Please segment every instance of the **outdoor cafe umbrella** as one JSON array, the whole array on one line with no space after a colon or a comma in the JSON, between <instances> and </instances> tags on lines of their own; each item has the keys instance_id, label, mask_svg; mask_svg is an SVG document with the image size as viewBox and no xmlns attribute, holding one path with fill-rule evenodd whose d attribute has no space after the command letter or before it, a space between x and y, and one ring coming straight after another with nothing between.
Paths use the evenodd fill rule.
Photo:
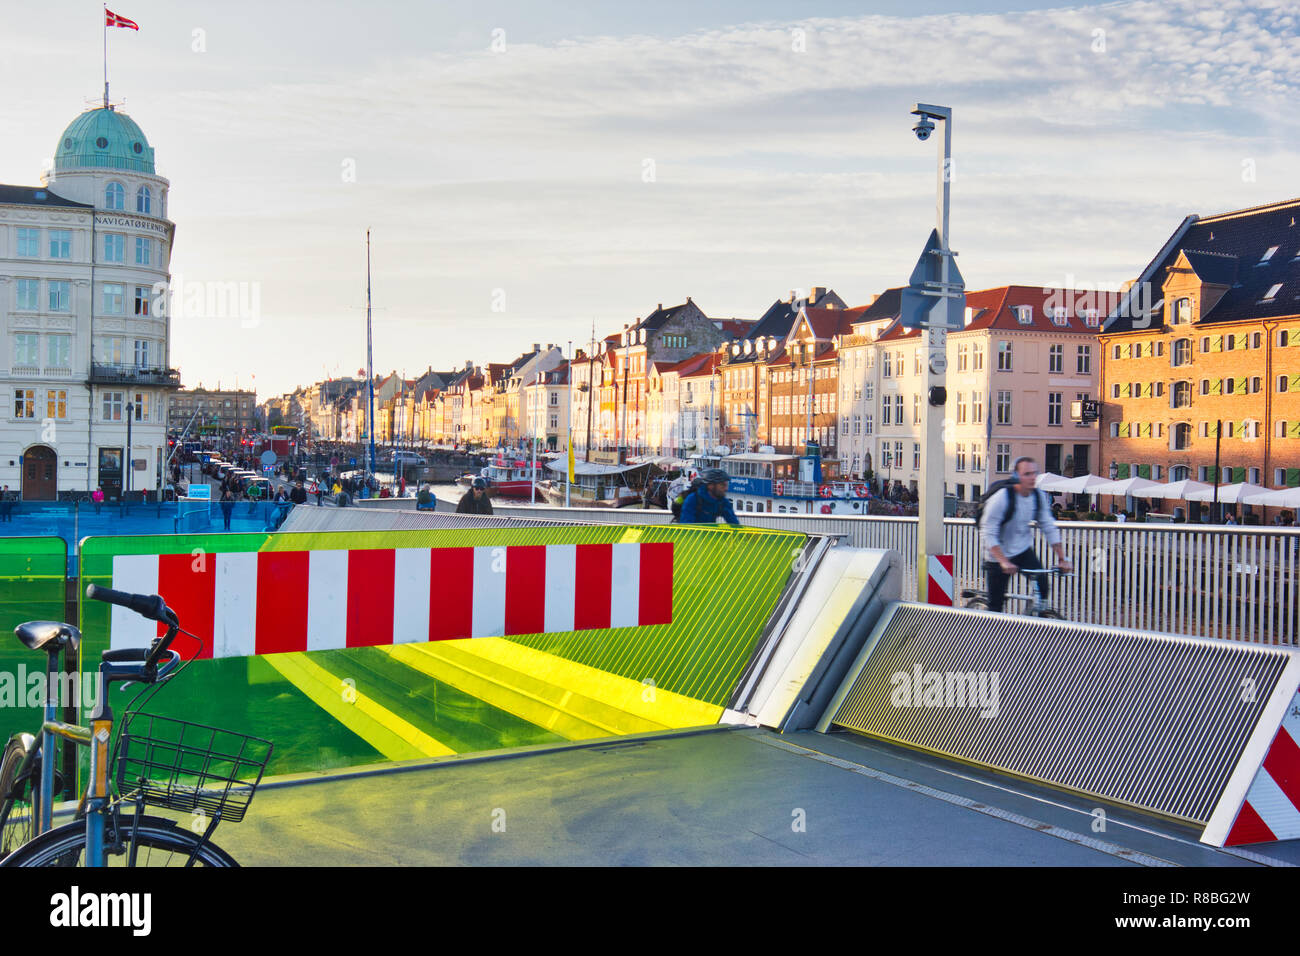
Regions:
<instances>
[{"instance_id":1,"label":"outdoor cafe umbrella","mask_svg":"<svg viewBox=\"0 0 1300 956\"><path fill-rule=\"evenodd\" d=\"M1039 473L1036 483L1034 487L1040 490L1052 492L1056 490L1055 485L1065 479L1061 476L1050 472Z\"/></svg>"},{"instance_id":2,"label":"outdoor cafe umbrella","mask_svg":"<svg viewBox=\"0 0 1300 956\"><path fill-rule=\"evenodd\" d=\"M1300 487L1294 487L1276 490L1268 490L1252 496L1247 496L1245 503L1255 506L1260 506L1276 508L1300 508Z\"/></svg>"},{"instance_id":3,"label":"outdoor cafe umbrella","mask_svg":"<svg viewBox=\"0 0 1300 956\"><path fill-rule=\"evenodd\" d=\"M1188 495L1204 489L1212 489L1211 485L1188 479L1183 479L1143 490L1136 493L1139 497L1172 500L1187 500Z\"/></svg>"},{"instance_id":4,"label":"outdoor cafe umbrella","mask_svg":"<svg viewBox=\"0 0 1300 956\"><path fill-rule=\"evenodd\" d=\"M1133 495L1144 498L1143 492L1152 488L1163 487L1161 483L1150 479L1135 476L1125 479L1108 482L1106 486L1094 489L1095 493L1105 494L1115 496L1124 496Z\"/></svg>"},{"instance_id":5,"label":"outdoor cafe umbrella","mask_svg":"<svg viewBox=\"0 0 1300 956\"><path fill-rule=\"evenodd\" d=\"M1092 495L1104 492L1105 487L1112 484L1111 480L1090 474L1069 478L1064 478L1054 483L1051 490L1060 492Z\"/></svg>"},{"instance_id":6,"label":"outdoor cafe umbrella","mask_svg":"<svg viewBox=\"0 0 1300 956\"><path fill-rule=\"evenodd\" d=\"M1250 503L1247 499L1260 494L1269 490L1257 485L1244 482L1240 483L1217 486L1217 501L1222 504ZM1211 486L1200 490L1189 492L1184 499L1189 501L1208 502L1215 500L1215 488Z\"/></svg>"}]
</instances>

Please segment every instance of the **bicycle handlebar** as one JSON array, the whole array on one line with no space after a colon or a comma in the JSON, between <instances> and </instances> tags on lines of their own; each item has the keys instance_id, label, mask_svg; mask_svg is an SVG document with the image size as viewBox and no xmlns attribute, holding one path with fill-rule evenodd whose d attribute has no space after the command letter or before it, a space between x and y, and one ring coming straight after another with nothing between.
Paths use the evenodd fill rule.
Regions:
<instances>
[{"instance_id":1,"label":"bicycle handlebar","mask_svg":"<svg viewBox=\"0 0 1300 956\"><path fill-rule=\"evenodd\" d=\"M1041 569L1020 569L1020 573L1027 575L1037 575L1052 574L1067 575L1073 573L1058 566L1056 567Z\"/></svg>"},{"instance_id":2,"label":"bicycle handlebar","mask_svg":"<svg viewBox=\"0 0 1300 956\"><path fill-rule=\"evenodd\" d=\"M86 590L86 596L92 599L120 606L136 612L147 619L154 620L167 625L168 629L166 634L163 638L155 640L143 665L145 672L154 669L162 655L167 652L179 628L179 621L176 614L167 606L160 595L146 595L129 593L90 583Z\"/></svg>"}]
</instances>

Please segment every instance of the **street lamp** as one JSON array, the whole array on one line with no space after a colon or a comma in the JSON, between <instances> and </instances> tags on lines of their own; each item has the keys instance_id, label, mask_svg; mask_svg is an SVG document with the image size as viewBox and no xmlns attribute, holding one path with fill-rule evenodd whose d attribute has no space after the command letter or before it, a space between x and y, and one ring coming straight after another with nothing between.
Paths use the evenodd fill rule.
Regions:
<instances>
[{"instance_id":1,"label":"street lamp","mask_svg":"<svg viewBox=\"0 0 1300 956\"><path fill-rule=\"evenodd\" d=\"M927 339L928 359L926 371L926 413L923 418L922 440L925 452L918 491L920 501L917 540L917 597L924 601L929 592L930 557L945 554L944 495L945 456L942 433L946 399L947 341L947 324L950 313L951 282L961 283L949 244L949 219L952 164L952 111L949 107L917 103L911 113L919 118L912 131L924 143L936 129L936 122L943 123L943 141L938 164L936 204L936 230L938 242L938 291L922 330ZM917 269L927 272L924 252Z\"/></svg>"},{"instance_id":2,"label":"street lamp","mask_svg":"<svg viewBox=\"0 0 1300 956\"><path fill-rule=\"evenodd\" d=\"M1118 465L1113 459L1109 466L1108 474L1111 481L1117 480L1118 476Z\"/></svg>"},{"instance_id":3,"label":"street lamp","mask_svg":"<svg viewBox=\"0 0 1300 956\"><path fill-rule=\"evenodd\" d=\"M127 419L127 443L125 467L126 473L126 487L123 501L129 501L133 464L132 425L134 406L134 402L128 401L126 405Z\"/></svg>"}]
</instances>

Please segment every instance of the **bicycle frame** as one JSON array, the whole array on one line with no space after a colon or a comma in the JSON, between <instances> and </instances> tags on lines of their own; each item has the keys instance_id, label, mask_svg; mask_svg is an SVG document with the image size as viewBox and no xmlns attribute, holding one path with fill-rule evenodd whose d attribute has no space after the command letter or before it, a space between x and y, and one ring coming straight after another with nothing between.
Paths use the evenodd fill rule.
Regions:
<instances>
[{"instance_id":1,"label":"bicycle frame","mask_svg":"<svg viewBox=\"0 0 1300 956\"><path fill-rule=\"evenodd\" d=\"M140 677L139 662L125 663L102 662L98 671L97 696L89 727L69 723L56 719L57 706L52 693L46 695L40 752L42 756L40 789L33 804L35 837L52 829L54 796L55 737L90 749L89 780L79 803L78 813L84 810L87 830L85 866L104 866L106 849L104 841L106 815L113 805L108 776L111 763L109 751L115 721L108 703L108 689L113 682L127 682ZM171 652L172 657L159 668L157 682L165 681L176 666L179 656ZM34 759L35 749L28 759Z\"/></svg>"}]
</instances>

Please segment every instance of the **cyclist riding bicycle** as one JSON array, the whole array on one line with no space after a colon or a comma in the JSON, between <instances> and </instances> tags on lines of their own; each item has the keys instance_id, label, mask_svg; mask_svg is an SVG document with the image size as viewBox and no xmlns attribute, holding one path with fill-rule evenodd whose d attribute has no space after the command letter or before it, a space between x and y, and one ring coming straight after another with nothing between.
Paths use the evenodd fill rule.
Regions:
<instances>
[{"instance_id":1,"label":"cyclist riding bicycle","mask_svg":"<svg viewBox=\"0 0 1300 956\"><path fill-rule=\"evenodd\" d=\"M705 470L701 475L702 487L698 487L687 496L683 503L680 518L682 524L699 523L714 524L721 518L733 526L738 526L739 522L730 501L726 496L730 477L720 469L714 468Z\"/></svg>"},{"instance_id":2,"label":"cyclist riding bicycle","mask_svg":"<svg viewBox=\"0 0 1300 956\"><path fill-rule=\"evenodd\" d=\"M1013 478L986 496L979 521L981 545L985 556L990 611L1002 611L1010 577L1023 569L1042 569L1042 565L1034 551L1034 522L1055 553L1058 566L1068 572L1073 566L1064 553L1059 531L1044 493L1035 488L1038 472L1037 462L1031 457L1021 457L1015 461ZM1050 594L1048 575L1034 575L1042 602L1048 602Z\"/></svg>"}]
</instances>

